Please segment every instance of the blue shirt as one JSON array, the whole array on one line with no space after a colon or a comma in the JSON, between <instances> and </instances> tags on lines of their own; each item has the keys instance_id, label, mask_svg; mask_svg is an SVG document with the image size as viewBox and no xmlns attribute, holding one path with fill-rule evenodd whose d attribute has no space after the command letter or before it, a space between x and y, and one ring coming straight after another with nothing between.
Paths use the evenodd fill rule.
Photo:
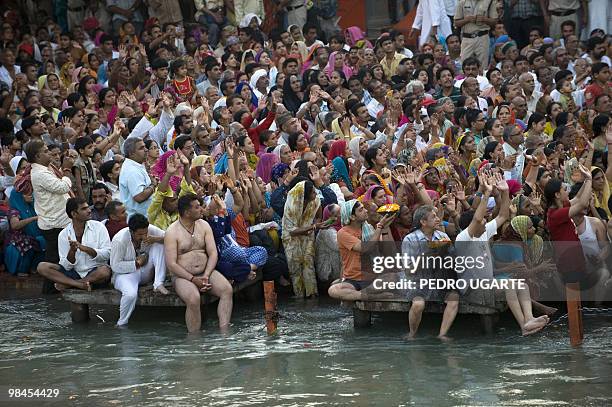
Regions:
<instances>
[{"instance_id":1,"label":"blue shirt","mask_svg":"<svg viewBox=\"0 0 612 407\"><path fill-rule=\"evenodd\" d=\"M152 195L146 200L140 203L136 202L133 197L139 194L151 184L151 180L144 166L128 158L126 158L122 166L119 178L119 184L120 200L124 203L128 217L136 213L140 213L146 217L148 208L152 201Z\"/></svg>"}]
</instances>

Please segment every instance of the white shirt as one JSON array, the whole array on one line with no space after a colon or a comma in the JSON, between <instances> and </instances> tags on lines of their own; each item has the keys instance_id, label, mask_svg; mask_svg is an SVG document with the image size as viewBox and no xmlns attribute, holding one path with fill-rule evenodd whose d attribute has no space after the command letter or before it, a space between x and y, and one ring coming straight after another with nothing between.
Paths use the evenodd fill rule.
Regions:
<instances>
[{"instance_id":1,"label":"white shirt","mask_svg":"<svg viewBox=\"0 0 612 407\"><path fill-rule=\"evenodd\" d=\"M113 278L115 274L125 274L132 273L137 271L135 263L137 255L133 244L129 226L118 231L113 238L110 250L110 263L113 273ZM165 232L159 228L153 225L149 225L148 230L148 235L155 237L165 237ZM151 245L143 243L142 241L138 254L149 253Z\"/></svg>"},{"instance_id":2,"label":"white shirt","mask_svg":"<svg viewBox=\"0 0 612 407\"><path fill-rule=\"evenodd\" d=\"M528 99L526 99L527 105L527 109L530 114L534 112L538 101L543 95L543 93L535 90L532 93L531 97Z\"/></svg>"},{"instance_id":3,"label":"white shirt","mask_svg":"<svg viewBox=\"0 0 612 407\"><path fill-rule=\"evenodd\" d=\"M378 114L378 113L384 109L384 105L379 102L374 98L372 98L372 100L368 103L367 108L369 113L373 118L377 118Z\"/></svg>"},{"instance_id":4,"label":"white shirt","mask_svg":"<svg viewBox=\"0 0 612 407\"><path fill-rule=\"evenodd\" d=\"M114 200L120 201L120 196L119 189L118 185L115 185L110 182L106 182L105 180L104 184L108 187L111 192L111 199Z\"/></svg>"},{"instance_id":5,"label":"white shirt","mask_svg":"<svg viewBox=\"0 0 612 407\"><path fill-rule=\"evenodd\" d=\"M31 180L33 189L34 203L34 208L38 216L38 227L43 230L48 230L56 228L63 228L72 223L66 213L66 203L70 196L69 193L72 187L70 178L65 177L59 178L48 168L39 164L33 163L31 170Z\"/></svg>"},{"instance_id":6,"label":"white shirt","mask_svg":"<svg viewBox=\"0 0 612 407\"><path fill-rule=\"evenodd\" d=\"M485 76L478 75L476 78L479 84L479 88L481 92L485 90L490 84L488 80ZM454 86L460 89L462 84L465 79L464 77L463 79L455 80Z\"/></svg>"},{"instance_id":7,"label":"white shirt","mask_svg":"<svg viewBox=\"0 0 612 407\"><path fill-rule=\"evenodd\" d=\"M506 157L517 154L516 162L514 166L510 172L510 179L512 179L522 183L522 176L524 165L524 160L525 160L523 152L523 147L521 144L518 149L513 148L510 144L506 142L502 146L505 156Z\"/></svg>"},{"instance_id":8,"label":"white shirt","mask_svg":"<svg viewBox=\"0 0 612 407\"><path fill-rule=\"evenodd\" d=\"M432 26L437 26L437 36L441 36L445 38L453 32L450 25L450 20L446 11L446 7L443 0L421 0L418 5L415 18L413 24L413 28L420 30L419 46L421 46L427 42L430 36Z\"/></svg>"},{"instance_id":9,"label":"white shirt","mask_svg":"<svg viewBox=\"0 0 612 407\"><path fill-rule=\"evenodd\" d=\"M108 232L104 224L100 222L92 220L88 220L85 225L84 233L81 240L81 244L95 250L97 255L93 258L84 252L78 249L75 255L75 263L68 262L67 256L70 248L69 239L75 241L77 240L72 222L60 232L58 239L59 264L67 270L75 270L83 279L88 272L102 265L106 265L110 257L111 244Z\"/></svg>"},{"instance_id":10,"label":"white shirt","mask_svg":"<svg viewBox=\"0 0 612 407\"><path fill-rule=\"evenodd\" d=\"M577 90L573 92L572 91L572 96L577 107L580 108L585 105L585 96L584 98L585 91L583 90ZM550 95L553 101L557 102L559 101L561 97L561 93L556 89L555 89L551 91Z\"/></svg>"},{"instance_id":11,"label":"white shirt","mask_svg":"<svg viewBox=\"0 0 612 407\"><path fill-rule=\"evenodd\" d=\"M474 268L466 270L463 274L458 274L458 278L468 280L474 278L493 278L493 265L491 252L489 244L491 238L497 234L498 225L495 219L486 223L485 231L480 237L474 237L470 236L468 228L465 229L457 235L455 242L456 255L465 258L471 257L472 258L483 257L484 264L484 268Z\"/></svg>"},{"instance_id":12,"label":"white shirt","mask_svg":"<svg viewBox=\"0 0 612 407\"><path fill-rule=\"evenodd\" d=\"M13 80L10 74L7 69L3 66L1 66L0 69L0 81L7 83L7 84L9 86L9 90L12 86ZM20 66L16 65L14 65L14 69L15 73L16 74L20 73Z\"/></svg>"}]
</instances>

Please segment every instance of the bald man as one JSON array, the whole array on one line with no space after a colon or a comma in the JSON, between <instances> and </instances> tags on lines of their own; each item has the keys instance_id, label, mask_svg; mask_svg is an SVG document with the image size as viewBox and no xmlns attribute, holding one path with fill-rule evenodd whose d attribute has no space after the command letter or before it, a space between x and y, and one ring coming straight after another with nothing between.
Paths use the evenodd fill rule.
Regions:
<instances>
[{"instance_id":1,"label":"bald man","mask_svg":"<svg viewBox=\"0 0 612 407\"><path fill-rule=\"evenodd\" d=\"M523 122L527 123L528 119L530 115L528 112L526 101L524 97L520 96L515 96L511 101L511 103L516 119L522 120Z\"/></svg>"},{"instance_id":2,"label":"bald man","mask_svg":"<svg viewBox=\"0 0 612 407\"><path fill-rule=\"evenodd\" d=\"M543 93L535 90L535 79L532 73L527 72L519 75L519 83L524 94L527 105L527 110L529 114L534 112L538 101L543 95Z\"/></svg>"}]
</instances>

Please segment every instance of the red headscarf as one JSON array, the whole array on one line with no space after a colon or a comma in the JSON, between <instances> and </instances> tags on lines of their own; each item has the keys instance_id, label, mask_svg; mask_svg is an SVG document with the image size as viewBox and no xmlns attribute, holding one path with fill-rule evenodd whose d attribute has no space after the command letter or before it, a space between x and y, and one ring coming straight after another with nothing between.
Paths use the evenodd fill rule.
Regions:
<instances>
[{"instance_id":1,"label":"red headscarf","mask_svg":"<svg viewBox=\"0 0 612 407\"><path fill-rule=\"evenodd\" d=\"M332 143L332 144L330 149L328 153L328 160L332 160L337 157L345 157L346 150L347 146L347 144L345 140L337 140Z\"/></svg>"}]
</instances>

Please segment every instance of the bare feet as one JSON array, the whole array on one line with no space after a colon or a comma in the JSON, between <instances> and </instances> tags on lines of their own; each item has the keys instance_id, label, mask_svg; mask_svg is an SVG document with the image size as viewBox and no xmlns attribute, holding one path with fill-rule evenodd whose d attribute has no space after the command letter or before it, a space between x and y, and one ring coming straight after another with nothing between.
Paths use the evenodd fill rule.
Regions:
<instances>
[{"instance_id":1,"label":"bare feet","mask_svg":"<svg viewBox=\"0 0 612 407\"><path fill-rule=\"evenodd\" d=\"M91 291L92 290L91 285L88 281L76 280L74 286L69 286L59 283L55 283L54 285L57 290L61 292L69 288L74 288L83 290L87 291Z\"/></svg>"},{"instance_id":2,"label":"bare feet","mask_svg":"<svg viewBox=\"0 0 612 407\"><path fill-rule=\"evenodd\" d=\"M163 295L168 295L169 293L169 292L165 287L164 285L161 285L154 289L154 291L159 293Z\"/></svg>"},{"instance_id":3,"label":"bare feet","mask_svg":"<svg viewBox=\"0 0 612 407\"><path fill-rule=\"evenodd\" d=\"M56 289L57 290L61 292L68 288L68 286L59 283L55 283L54 285Z\"/></svg>"},{"instance_id":4,"label":"bare feet","mask_svg":"<svg viewBox=\"0 0 612 407\"><path fill-rule=\"evenodd\" d=\"M549 317L546 315L544 315L526 322L522 328L523 336L529 335L539 331L549 322Z\"/></svg>"},{"instance_id":5,"label":"bare feet","mask_svg":"<svg viewBox=\"0 0 612 407\"><path fill-rule=\"evenodd\" d=\"M408 333L402 337L402 339L410 341L412 341L416 339L416 334L410 333Z\"/></svg>"},{"instance_id":6,"label":"bare feet","mask_svg":"<svg viewBox=\"0 0 612 407\"><path fill-rule=\"evenodd\" d=\"M436 337L442 341L447 343L452 341L453 339L445 335L438 335L438 337Z\"/></svg>"},{"instance_id":7,"label":"bare feet","mask_svg":"<svg viewBox=\"0 0 612 407\"><path fill-rule=\"evenodd\" d=\"M543 310L545 314L546 315L550 317L551 316L555 314L558 310L557 308L553 307L544 306Z\"/></svg>"}]
</instances>

